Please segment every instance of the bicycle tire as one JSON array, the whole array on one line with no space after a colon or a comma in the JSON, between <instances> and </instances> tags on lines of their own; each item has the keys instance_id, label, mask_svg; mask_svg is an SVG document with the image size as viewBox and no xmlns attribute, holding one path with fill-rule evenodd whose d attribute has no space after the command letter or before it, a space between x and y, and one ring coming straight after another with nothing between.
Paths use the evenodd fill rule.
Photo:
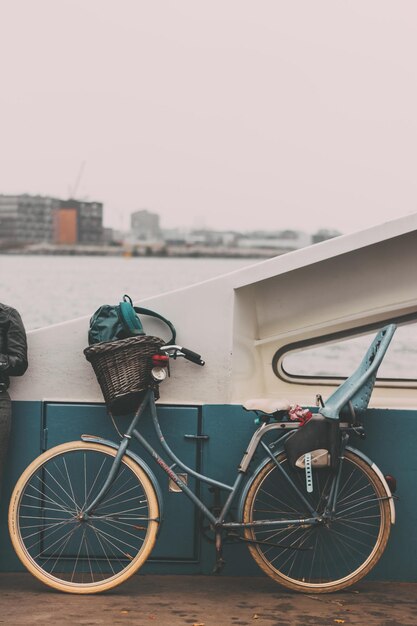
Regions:
<instances>
[{"instance_id":1,"label":"bicycle tire","mask_svg":"<svg viewBox=\"0 0 417 626\"><path fill-rule=\"evenodd\" d=\"M13 547L24 566L40 581L58 590L71 593L88 594L106 591L124 582L145 563L155 543L159 522L159 506L154 488L145 471L126 455L123 459L120 468L109 491L87 520L81 519L82 511L95 497L104 482L118 450L98 444L77 441L64 444L48 450L32 462L20 477L12 494L9 510L9 529Z\"/></svg>"},{"instance_id":2,"label":"bicycle tire","mask_svg":"<svg viewBox=\"0 0 417 626\"><path fill-rule=\"evenodd\" d=\"M385 488L376 472L355 453L346 451L343 463L338 502L334 520L318 525L295 526L290 523L283 527L251 527L245 529L244 536L249 542L248 547L254 560L266 574L285 587L300 592L328 593L341 590L359 581L374 567L384 551L389 537L391 524L390 509ZM243 522L248 523L262 519L300 519L311 516L306 507L272 460L257 475L248 491L243 508ZM307 494L305 486L305 471L290 468L285 452L276 458L318 512L322 513L330 485L331 470L327 468L313 470L313 494ZM255 541L268 542L263 544Z\"/></svg>"}]
</instances>

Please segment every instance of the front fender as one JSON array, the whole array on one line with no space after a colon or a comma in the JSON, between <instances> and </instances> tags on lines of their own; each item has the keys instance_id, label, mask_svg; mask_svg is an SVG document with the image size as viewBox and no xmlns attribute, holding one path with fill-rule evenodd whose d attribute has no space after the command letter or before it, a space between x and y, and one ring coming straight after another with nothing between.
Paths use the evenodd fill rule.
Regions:
<instances>
[{"instance_id":1,"label":"front fender","mask_svg":"<svg viewBox=\"0 0 417 626\"><path fill-rule=\"evenodd\" d=\"M156 494L158 502L160 515L160 522L158 525L158 533L159 533L162 525L163 517L163 500L161 488L153 472L144 460L132 451L128 450L124 453L128 456L146 472L151 482ZM117 450L119 446L114 442L97 436L84 434L80 437L82 441L87 442L97 443Z\"/></svg>"},{"instance_id":2,"label":"front fender","mask_svg":"<svg viewBox=\"0 0 417 626\"><path fill-rule=\"evenodd\" d=\"M362 452L355 448L348 446L345 448L360 457L360 458L375 471L382 483L389 499L391 524L395 524L396 515L395 512L394 500L391 491L385 478L382 472L377 465ZM259 465L248 480L240 496L238 506L238 519L243 520L243 514L244 504L249 490L256 476L267 464L272 459L268 456L261 461ZM282 447L273 454L277 456L283 452L284 448Z\"/></svg>"}]
</instances>

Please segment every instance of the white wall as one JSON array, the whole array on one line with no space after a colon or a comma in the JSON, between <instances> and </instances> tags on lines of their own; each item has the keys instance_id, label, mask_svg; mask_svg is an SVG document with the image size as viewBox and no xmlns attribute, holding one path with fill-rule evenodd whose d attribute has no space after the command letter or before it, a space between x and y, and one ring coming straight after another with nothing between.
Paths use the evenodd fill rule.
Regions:
<instances>
[{"instance_id":1,"label":"white wall","mask_svg":"<svg viewBox=\"0 0 417 626\"><path fill-rule=\"evenodd\" d=\"M161 385L161 403L240 403L248 397L268 395L288 397L292 401L310 404L317 390L305 385L292 385L278 379L272 372L271 361L276 350L287 343L357 326L372 321L417 310L417 275L415 271L417 243L417 216L413 215L357 234L331 240L239 270L218 278L149 299L139 303L157 311L172 321L178 330L178 343L201 353L206 362L204 369L179 359L172 366L170 379ZM101 401L102 397L91 367L84 357L83 350L87 343L89 317L31 332L29 336L30 369L22 379L13 379L11 391L15 400ZM414 406L416 393L390 390L377 390L374 401L384 406ZM150 318L143 318L147 334L160 334L162 326Z\"/></svg>"}]
</instances>

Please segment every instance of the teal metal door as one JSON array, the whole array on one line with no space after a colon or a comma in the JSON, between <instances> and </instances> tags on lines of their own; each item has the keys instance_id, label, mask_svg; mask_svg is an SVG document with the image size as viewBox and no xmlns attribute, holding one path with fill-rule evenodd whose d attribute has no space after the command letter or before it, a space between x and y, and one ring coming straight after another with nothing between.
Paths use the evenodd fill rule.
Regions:
<instances>
[{"instance_id":1,"label":"teal metal door","mask_svg":"<svg viewBox=\"0 0 417 626\"><path fill-rule=\"evenodd\" d=\"M133 440L130 448L144 459L152 469L157 478L161 488L164 506L164 517L159 535L151 557L152 561L167 561L194 562L198 560L198 548L196 525L197 516L192 503L181 493L171 491L168 477L156 464L152 462L149 455ZM44 449L48 449L59 444L80 439L81 434L93 434L118 443L119 437L103 405L95 404L74 404L48 403L45 407L43 445ZM198 423L198 409L194 407L168 407L158 406L158 414L162 430L169 444L177 455L182 458L189 467L199 470L196 443L193 438L185 438L184 434L197 435ZM160 449L157 438L154 434L150 417L145 414L139 424L138 429L150 442L170 466L170 461ZM129 421L128 417L116 418L117 426L122 434ZM188 482L194 490L195 480L188 476Z\"/></svg>"}]
</instances>

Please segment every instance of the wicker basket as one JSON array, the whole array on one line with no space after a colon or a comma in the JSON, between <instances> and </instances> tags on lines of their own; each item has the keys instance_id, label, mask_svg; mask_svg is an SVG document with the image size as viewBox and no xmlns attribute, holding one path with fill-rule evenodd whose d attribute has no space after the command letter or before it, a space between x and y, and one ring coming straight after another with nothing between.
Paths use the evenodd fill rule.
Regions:
<instances>
[{"instance_id":1,"label":"wicker basket","mask_svg":"<svg viewBox=\"0 0 417 626\"><path fill-rule=\"evenodd\" d=\"M137 410L141 394L148 389L153 387L157 393L158 386L153 380L151 376L152 363L151 356L157 353L160 348L165 343L159 338L145 335L127 338L111 342L103 342L91 345L84 350L85 357L91 363L102 391L108 410L117 415L123 415Z\"/></svg>"}]
</instances>

